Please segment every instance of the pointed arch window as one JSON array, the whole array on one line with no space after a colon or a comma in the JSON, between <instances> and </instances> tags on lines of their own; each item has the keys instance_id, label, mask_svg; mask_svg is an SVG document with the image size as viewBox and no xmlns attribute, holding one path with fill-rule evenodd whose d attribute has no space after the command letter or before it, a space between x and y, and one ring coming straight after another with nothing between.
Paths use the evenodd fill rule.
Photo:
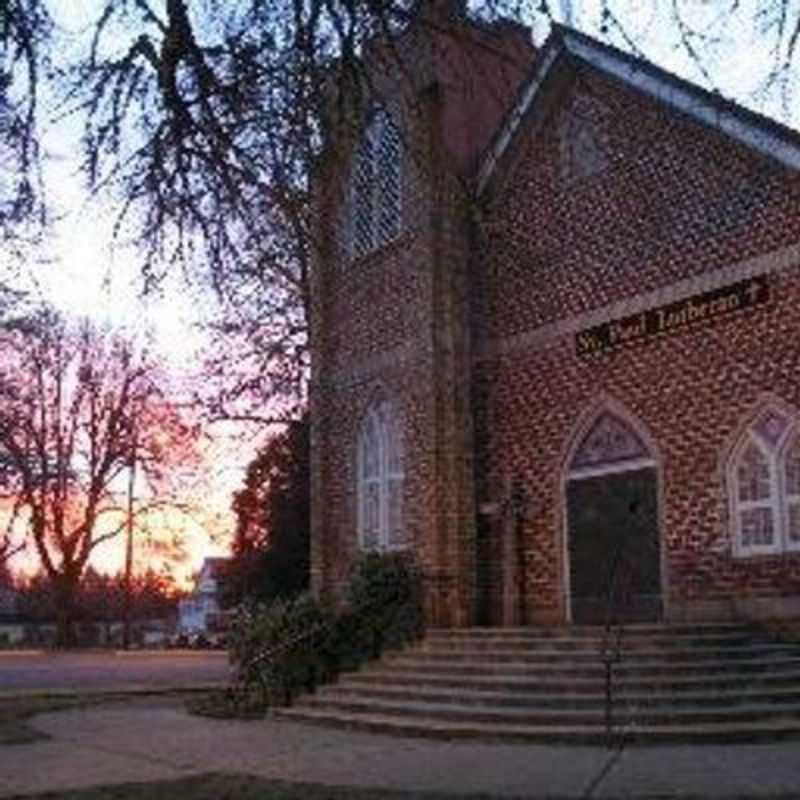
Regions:
<instances>
[{"instance_id":1,"label":"pointed arch window","mask_svg":"<svg viewBox=\"0 0 800 800\"><path fill-rule=\"evenodd\" d=\"M393 239L401 230L401 205L402 147L400 131L386 110L378 108L371 113L355 155L351 179L351 253L355 257L368 253Z\"/></svg>"},{"instance_id":2,"label":"pointed arch window","mask_svg":"<svg viewBox=\"0 0 800 800\"><path fill-rule=\"evenodd\" d=\"M788 415L777 409L770 409L761 414L746 430L734 452L729 471L731 507L734 526L736 555L743 556L777 553L790 550L800 550L800 428Z\"/></svg>"},{"instance_id":3,"label":"pointed arch window","mask_svg":"<svg viewBox=\"0 0 800 800\"><path fill-rule=\"evenodd\" d=\"M391 404L381 400L370 409L363 420L359 434L358 451L358 528L360 545L366 549L386 550L404 548L407 543L404 521L403 499L404 483L404 448L401 424Z\"/></svg>"},{"instance_id":4,"label":"pointed arch window","mask_svg":"<svg viewBox=\"0 0 800 800\"><path fill-rule=\"evenodd\" d=\"M609 159L601 131L610 111L598 102L596 98L580 92L574 96L571 103L562 113L559 129L561 177L564 184L570 186L576 181L591 177L602 172L608 167Z\"/></svg>"}]
</instances>

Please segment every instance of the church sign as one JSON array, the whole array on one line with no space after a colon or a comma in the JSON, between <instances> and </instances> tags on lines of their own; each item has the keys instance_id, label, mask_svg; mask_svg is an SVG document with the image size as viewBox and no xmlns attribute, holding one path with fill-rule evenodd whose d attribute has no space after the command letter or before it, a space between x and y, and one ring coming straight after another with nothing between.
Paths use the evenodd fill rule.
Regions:
<instances>
[{"instance_id":1,"label":"church sign","mask_svg":"<svg viewBox=\"0 0 800 800\"><path fill-rule=\"evenodd\" d=\"M767 301L769 293L766 276L758 276L697 294L676 302L652 308L630 316L602 323L577 333L575 339L577 356L584 356L607 351L633 344L656 337L673 333L723 317L727 316L747 308L763 304Z\"/></svg>"}]
</instances>

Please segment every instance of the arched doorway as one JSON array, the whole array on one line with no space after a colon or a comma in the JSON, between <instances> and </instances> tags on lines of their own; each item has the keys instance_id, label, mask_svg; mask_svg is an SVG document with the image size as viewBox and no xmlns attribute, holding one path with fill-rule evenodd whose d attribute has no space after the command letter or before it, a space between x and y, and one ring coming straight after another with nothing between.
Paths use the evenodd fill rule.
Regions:
<instances>
[{"instance_id":1,"label":"arched doorway","mask_svg":"<svg viewBox=\"0 0 800 800\"><path fill-rule=\"evenodd\" d=\"M655 621L662 617L661 559L658 506L658 475L654 455L633 427L616 414L606 410L598 416L580 441L569 462L565 484L567 523L568 586L571 622L578 624L594 624Z\"/></svg>"}]
</instances>

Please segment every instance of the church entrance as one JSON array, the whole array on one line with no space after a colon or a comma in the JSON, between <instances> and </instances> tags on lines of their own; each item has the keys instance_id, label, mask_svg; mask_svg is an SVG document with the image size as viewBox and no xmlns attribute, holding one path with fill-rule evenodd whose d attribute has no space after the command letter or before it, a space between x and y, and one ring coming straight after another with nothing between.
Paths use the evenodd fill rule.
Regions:
<instances>
[{"instance_id":1,"label":"church entrance","mask_svg":"<svg viewBox=\"0 0 800 800\"><path fill-rule=\"evenodd\" d=\"M597 421L582 442L571 462L566 484L568 578L571 619L575 624L595 624L658 621L662 615L660 539L658 521L658 477L654 459L638 435L620 419L610 414L603 414Z\"/></svg>"}]
</instances>

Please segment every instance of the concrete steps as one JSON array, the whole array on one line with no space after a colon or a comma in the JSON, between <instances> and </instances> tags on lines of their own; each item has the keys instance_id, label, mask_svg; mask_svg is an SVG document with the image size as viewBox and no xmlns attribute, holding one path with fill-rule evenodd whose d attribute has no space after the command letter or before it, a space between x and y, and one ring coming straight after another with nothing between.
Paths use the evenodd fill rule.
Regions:
<instances>
[{"instance_id":1,"label":"concrete steps","mask_svg":"<svg viewBox=\"0 0 800 800\"><path fill-rule=\"evenodd\" d=\"M587 627L571 629L469 629L431 631L421 643L356 672L276 713L285 718L403 735L592 744L608 742L604 653L619 651L619 660L613 664L612 736L638 743L767 741L800 735L800 648L775 642L746 627L730 624L670 626L632 625L608 642L601 629Z\"/></svg>"}]
</instances>

